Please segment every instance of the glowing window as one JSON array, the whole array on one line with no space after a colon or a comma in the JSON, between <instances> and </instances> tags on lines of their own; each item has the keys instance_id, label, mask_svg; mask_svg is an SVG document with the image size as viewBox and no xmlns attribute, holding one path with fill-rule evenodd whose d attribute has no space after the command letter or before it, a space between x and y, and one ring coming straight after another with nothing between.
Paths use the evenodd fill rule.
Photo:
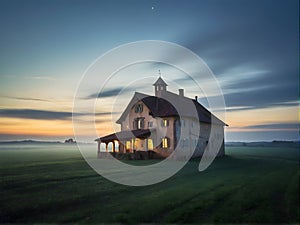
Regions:
<instances>
[{"instance_id":1,"label":"glowing window","mask_svg":"<svg viewBox=\"0 0 300 225\"><path fill-rule=\"evenodd\" d=\"M136 138L134 142L134 148L137 149L139 148L140 144L140 139Z\"/></svg>"},{"instance_id":2,"label":"glowing window","mask_svg":"<svg viewBox=\"0 0 300 225\"><path fill-rule=\"evenodd\" d=\"M164 127L170 126L169 125L169 120L165 119L164 118L161 122L161 126Z\"/></svg>"},{"instance_id":3,"label":"glowing window","mask_svg":"<svg viewBox=\"0 0 300 225\"><path fill-rule=\"evenodd\" d=\"M148 150L153 150L153 140L152 139L148 139Z\"/></svg>"},{"instance_id":4,"label":"glowing window","mask_svg":"<svg viewBox=\"0 0 300 225\"><path fill-rule=\"evenodd\" d=\"M131 141L126 141L126 150L129 150L131 146Z\"/></svg>"},{"instance_id":5,"label":"glowing window","mask_svg":"<svg viewBox=\"0 0 300 225\"><path fill-rule=\"evenodd\" d=\"M169 148L169 139L165 137L166 138L162 138L161 147L164 148Z\"/></svg>"}]
</instances>

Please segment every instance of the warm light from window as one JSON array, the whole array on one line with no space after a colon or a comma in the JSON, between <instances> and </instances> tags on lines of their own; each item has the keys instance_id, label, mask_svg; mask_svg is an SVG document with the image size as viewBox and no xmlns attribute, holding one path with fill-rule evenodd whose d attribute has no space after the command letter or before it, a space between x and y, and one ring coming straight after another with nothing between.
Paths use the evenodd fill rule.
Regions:
<instances>
[{"instance_id":1,"label":"warm light from window","mask_svg":"<svg viewBox=\"0 0 300 225\"><path fill-rule=\"evenodd\" d=\"M140 139L136 138L134 142L134 148L137 150L139 147Z\"/></svg>"},{"instance_id":2,"label":"warm light from window","mask_svg":"<svg viewBox=\"0 0 300 225\"><path fill-rule=\"evenodd\" d=\"M153 140L152 139L148 139L148 150L153 150Z\"/></svg>"},{"instance_id":3,"label":"warm light from window","mask_svg":"<svg viewBox=\"0 0 300 225\"><path fill-rule=\"evenodd\" d=\"M163 119L161 123L162 127L167 127L169 125L169 121L167 119Z\"/></svg>"},{"instance_id":4,"label":"warm light from window","mask_svg":"<svg viewBox=\"0 0 300 225\"><path fill-rule=\"evenodd\" d=\"M162 148L168 148L168 138L162 138Z\"/></svg>"},{"instance_id":5,"label":"warm light from window","mask_svg":"<svg viewBox=\"0 0 300 225\"><path fill-rule=\"evenodd\" d=\"M129 150L131 146L131 142L130 141L126 141L126 150Z\"/></svg>"}]
</instances>

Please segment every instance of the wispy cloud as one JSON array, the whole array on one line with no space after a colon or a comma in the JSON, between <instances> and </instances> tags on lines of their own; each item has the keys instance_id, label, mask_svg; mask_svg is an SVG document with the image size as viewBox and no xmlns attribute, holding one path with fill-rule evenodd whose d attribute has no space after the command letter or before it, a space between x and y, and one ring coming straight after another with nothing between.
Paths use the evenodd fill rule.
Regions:
<instances>
[{"instance_id":1,"label":"wispy cloud","mask_svg":"<svg viewBox=\"0 0 300 225\"><path fill-rule=\"evenodd\" d=\"M55 78L52 76L30 76L27 78L31 79L40 80L44 80L53 81L58 79L56 78Z\"/></svg>"},{"instance_id":2,"label":"wispy cloud","mask_svg":"<svg viewBox=\"0 0 300 225\"><path fill-rule=\"evenodd\" d=\"M297 99L297 90L289 90L283 86L276 87L270 86L255 90L246 90L238 92L232 93L228 93L224 95L227 107L240 107L265 108L269 107L280 106L295 106L298 104L295 102Z\"/></svg>"},{"instance_id":3,"label":"wispy cloud","mask_svg":"<svg viewBox=\"0 0 300 225\"><path fill-rule=\"evenodd\" d=\"M118 114L122 112L97 112L96 111L95 116L105 116L109 115Z\"/></svg>"},{"instance_id":4,"label":"wispy cloud","mask_svg":"<svg viewBox=\"0 0 300 225\"><path fill-rule=\"evenodd\" d=\"M101 97L103 98L115 96L119 94L122 90L122 88L120 87L116 87L118 88L114 88L104 91L103 91L99 93L94 93L88 96L87 99L99 98Z\"/></svg>"},{"instance_id":5,"label":"wispy cloud","mask_svg":"<svg viewBox=\"0 0 300 225\"><path fill-rule=\"evenodd\" d=\"M97 119L94 121L98 124L106 123L110 121L102 119L101 119Z\"/></svg>"},{"instance_id":6,"label":"wispy cloud","mask_svg":"<svg viewBox=\"0 0 300 225\"><path fill-rule=\"evenodd\" d=\"M234 106L232 107L226 107L226 111L228 112L233 111L248 110L255 109L254 107L244 106Z\"/></svg>"},{"instance_id":7,"label":"wispy cloud","mask_svg":"<svg viewBox=\"0 0 300 225\"><path fill-rule=\"evenodd\" d=\"M74 113L66 111L52 111L46 110L26 109L20 109L11 108L7 109L0 109L0 115L1 117L14 118L28 119L47 120L69 120L74 116L78 117L85 116L89 116L92 114L88 113ZM120 113L118 112L97 112L96 111L95 116L108 116L110 115Z\"/></svg>"},{"instance_id":8,"label":"wispy cloud","mask_svg":"<svg viewBox=\"0 0 300 225\"><path fill-rule=\"evenodd\" d=\"M250 129L264 129L281 130L299 130L299 123L275 123L271 124L263 124L248 126L243 127L243 128Z\"/></svg>"},{"instance_id":9,"label":"wispy cloud","mask_svg":"<svg viewBox=\"0 0 300 225\"><path fill-rule=\"evenodd\" d=\"M287 102L282 102L274 103L273 106L281 106L285 107L292 106L299 106L299 101L289 101Z\"/></svg>"},{"instance_id":10,"label":"wispy cloud","mask_svg":"<svg viewBox=\"0 0 300 225\"><path fill-rule=\"evenodd\" d=\"M31 101L38 101L47 102L51 102L50 100L38 98L25 97L11 96L1 96L2 98L6 98L18 100Z\"/></svg>"},{"instance_id":11,"label":"wispy cloud","mask_svg":"<svg viewBox=\"0 0 300 225\"><path fill-rule=\"evenodd\" d=\"M48 120L67 120L71 118L72 116L72 112L56 111L41 110L31 109L0 109L0 117L17 118L29 119Z\"/></svg>"},{"instance_id":12,"label":"wispy cloud","mask_svg":"<svg viewBox=\"0 0 300 225\"><path fill-rule=\"evenodd\" d=\"M124 87L117 87L113 88L109 88L105 90L98 93L94 93L86 97L85 99L103 98L113 97L116 96L121 93L123 94L134 91L135 89L136 88L132 87L124 89Z\"/></svg>"},{"instance_id":13,"label":"wispy cloud","mask_svg":"<svg viewBox=\"0 0 300 225\"><path fill-rule=\"evenodd\" d=\"M202 32L204 30L191 28L190 32L183 32L179 42L200 55L212 70L220 82L222 90L225 94L226 105L230 107L268 107L275 104L282 105L283 102L290 102L298 99L299 78L298 63L298 50L297 45L299 37L298 26L298 20L292 18L299 14L292 10L291 4L295 6L295 3L283 4L278 8L278 2L268 8L268 18L254 4L250 3L247 7L237 4L234 6L239 8L238 12L243 12L243 22L234 20L232 16L217 24L211 23L207 32ZM222 10L218 12L223 15L225 7L233 7L230 5L222 5ZM254 18L248 13L257 11L256 18ZM173 53L163 52L167 56L174 57ZM285 31L278 34L278 30ZM265 2L260 5L269 4ZM250 12L249 7L253 9ZM180 60L182 58L176 56Z\"/></svg>"}]
</instances>

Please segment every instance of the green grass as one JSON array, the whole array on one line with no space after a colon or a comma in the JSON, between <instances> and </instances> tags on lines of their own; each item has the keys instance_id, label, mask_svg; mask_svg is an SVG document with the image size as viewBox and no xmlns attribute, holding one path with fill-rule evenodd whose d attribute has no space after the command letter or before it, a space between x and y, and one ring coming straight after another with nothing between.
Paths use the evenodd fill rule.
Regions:
<instances>
[{"instance_id":1,"label":"green grass","mask_svg":"<svg viewBox=\"0 0 300 225\"><path fill-rule=\"evenodd\" d=\"M299 223L299 150L294 148L284 148L234 147L226 148L227 156L215 160L211 166L204 172L197 172L199 160L192 160L178 173L171 178L159 184L143 187L130 187L113 183L100 176L89 167L82 158L75 146L59 145L37 145L31 146L16 148L0 146L1 200L0 223L76 223L80 224L119 223L236 223ZM142 165L147 161L131 161L137 165Z\"/></svg>"}]
</instances>

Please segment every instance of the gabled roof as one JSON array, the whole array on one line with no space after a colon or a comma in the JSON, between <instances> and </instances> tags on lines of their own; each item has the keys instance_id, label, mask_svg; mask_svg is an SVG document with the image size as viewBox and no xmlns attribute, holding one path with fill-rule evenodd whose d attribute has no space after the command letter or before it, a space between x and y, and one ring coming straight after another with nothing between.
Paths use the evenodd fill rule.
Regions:
<instances>
[{"instance_id":1,"label":"gabled roof","mask_svg":"<svg viewBox=\"0 0 300 225\"><path fill-rule=\"evenodd\" d=\"M150 115L154 117L163 117L180 116L176 108L180 111L181 116L187 117L194 118L200 121L200 122L211 123L213 117L214 124L227 125L215 116L197 101L186 97L180 96L171 92L166 91L164 97L160 98L155 96L151 96L141 93L135 92L135 93L131 100L119 119L117 121L119 124L124 121L126 117L132 108L138 101L142 101L150 110ZM195 107L199 118L195 118L198 117L192 113L190 109L192 103ZM176 103L175 107L169 102Z\"/></svg>"},{"instance_id":2,"label":"gabled roof","mask_svg":"<svg viewBox=\"0 0 300 225\"><path fill-rule=\"evenodd\" d=\"M168 86L165 82L160 76L157 81L153 84L153 86L160 85Z\"/></svg>"},{"instance_id":3,"label":"gabled roof","mask_svg":"<svg viewBox=\"0 0 300 225\"><path fill-rule=\"evenodd\" d=\"M135 91L134 95L120 117L120 118L115 122L120 124L123 120L124 121L126 117L134 105L139 101L145 98L145 97L149 97L150 96L142 93L136 92Z\"/></svg>"},{"instance_id":4,"label":"gabled roof","mask_svg":"<svg viewBox=\"0 0 300 225\"><path fill-rule=\"evenodd\" d=\"M138 101L142 101L148 108L150 111L150 115L154 117L161 117L178 116L178 113L174 106L169 102L165 99L156 97L137 92L135 92L135 93L128 105L120 117L120 118L115 122L120 123L125 120L126 117L132 108Z\"/></svg>"},{"instance_id":5,"label":"gabled roof","mask_svg":"<svg viewBox=\"0 0 300 225\"><path fill-rule=\"evenodd\" d=\"M224 125L228 126L223 122L223 121L219 119L208 110L201 104L197 101L195 99L191 99L183 96L180 96L174 93L167 91L166 90L163 97L173 103L176 103L176 108L180 111L181 115L182 116L187 117L194 118L200 121L201 122L210 123L208 124L212 123L212 119L215 124ZM195 118L195 112L194 114L192 109L191 111L191 104L195 106L197 113L198 118Z\"/></svg>"}]
</instances>

